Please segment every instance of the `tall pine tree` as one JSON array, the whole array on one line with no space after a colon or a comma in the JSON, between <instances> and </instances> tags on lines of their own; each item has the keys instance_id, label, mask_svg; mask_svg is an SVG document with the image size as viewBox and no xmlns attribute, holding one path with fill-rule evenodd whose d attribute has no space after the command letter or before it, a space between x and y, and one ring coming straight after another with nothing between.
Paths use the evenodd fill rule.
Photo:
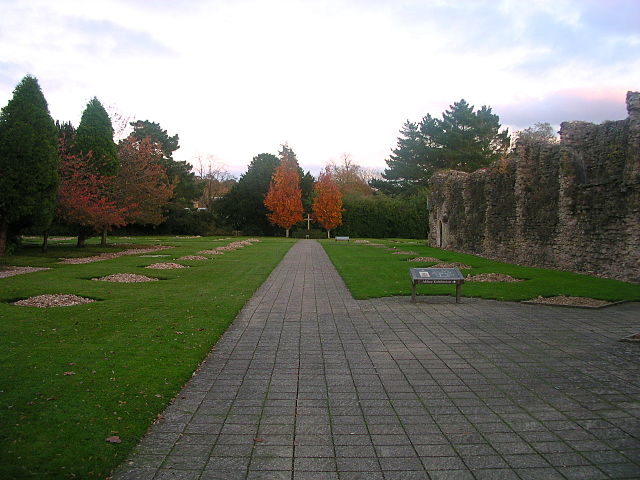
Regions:
<instances>
[{"instance_id":1,"label":"tall pine tree","mask_svg":"<svg viewBox=\"0 0 640 480\"><path fill-rule=\"evenodd\" d=\"M371 185L387 193L404 193L417 187L426 186L429 179L437 170L445 168L471 172L488 165L508 152L510 140L507 130L500 130L499 117L491 112L491 108L484 106L477 111L463 99L450 106L449 110L444 112L441 119L435 118L428 114L418 124L407 121L401 130L396 147L387 161L387 167L383 173L384 180L371 181Z\"/></svg>"},{"instance_id":2,"label":"tall pine tree","mask_svg":"<svg viewBox=\"0 0 640 480\"><path fill-rule=\"evenodd\" d=\"M82 115L81 120L76 132L75 147L78 153L88 159L90 165L96 174L105 175L116 175L118 167L117 147L113 139L114 131L110 117L98 99L94 97L88 103Z\"/></svg>"},{"instance_id":3,"label":"tall pine tree","mask_svg":"<svg viewBox=\"0 0 640 480\"><path fill-rule=\"evenodd\" d=\"M119 165L117 147L113 139L114 131L110 117L98 99L94 97L88 103L82 114L81 120L76 132L75 143L76 157L85 163L87 174L95 175L97 184L105 184L111 182L108 178L116 175ZM79 230L78 241L78 246L83 247L86 239L91 233L85 225ZM113 199L108 197L108 190L101 190L100 201L107 205L113 204ZM106 245L107 232L109 227L104 224L99 229L102 236L102 245Z\"/></svg>"},{"instance_id":4,"label":"tall pine tree","mask_svg":"<svg viewBox=\"0 0 640 480\"><path fill-rule=\"evenodd\" d=\"M57 130L49 113L47 103L35 77L28 75L16 86L12 98L0 113L0 255L4 255L9 235L18 233L21 228L35 225L47 229L53 217L58 177Z\"/></svg>"}]
</instances>

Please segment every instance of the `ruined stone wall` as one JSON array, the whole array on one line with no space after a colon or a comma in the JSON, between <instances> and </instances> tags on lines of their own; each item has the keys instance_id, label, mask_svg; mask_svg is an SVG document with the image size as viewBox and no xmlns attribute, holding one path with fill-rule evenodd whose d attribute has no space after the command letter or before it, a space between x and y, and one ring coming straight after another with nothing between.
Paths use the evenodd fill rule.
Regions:
<instances>
[{"instance_id":1,"label":"ruined stone wall","mask_svg":"<svg viewBox=\"0 0 640 480\"><path fill-rule=\"evenodd\" d=\"M628 119L596 125L585 122L566 122L561 125L559 144L518 144L514 153L507 159L470 174L454 171L440 172L432 177L429 201L430 241L432 245L527 265L544 266L640 282L640 92L629 92L627 96Z\"/></svg>"}]
</instances>

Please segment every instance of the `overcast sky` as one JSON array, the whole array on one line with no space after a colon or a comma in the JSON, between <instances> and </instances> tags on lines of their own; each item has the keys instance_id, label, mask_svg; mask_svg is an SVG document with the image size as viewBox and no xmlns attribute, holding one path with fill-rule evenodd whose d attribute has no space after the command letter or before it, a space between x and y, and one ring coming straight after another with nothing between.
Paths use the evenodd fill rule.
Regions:
<instances>
[{"instance_id":1,"label":"overcast sky","mask_svg":"<svg viewBox=\"0 0 640 480\"><path fill-rule=\"evenodd\" d=\"M366 167L382 169L405 119L417 121L428 113L436 116L461 97L477 107L488 104L510 130L521 129L541 121L556 125L565 120L605 121L626 118L625 91L640 89L640 0L341 0L0 0L0 106L6 105L17 83L28 73L37 76L54 119L78 123L85 105L93 96L125 118L154 121L180 138L181 148L173 156L193 163L198 156L213 158L237 175L243 172L253 156L263 152L275 153L284 141L294 149L302 167L315 173L327 162L349 152L355 162Z\"/></svg>"}]
</instances>

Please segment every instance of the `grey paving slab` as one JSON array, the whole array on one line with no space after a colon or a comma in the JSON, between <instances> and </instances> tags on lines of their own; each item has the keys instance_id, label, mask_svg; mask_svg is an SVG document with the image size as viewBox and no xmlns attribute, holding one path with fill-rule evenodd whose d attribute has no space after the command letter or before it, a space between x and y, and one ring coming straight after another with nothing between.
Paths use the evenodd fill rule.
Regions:
<instances>
[{"instance_id":1,"label":"grey paving slab","mask_svg":"<svg viewBox=\"0 0 640 480\"><path fill-rule=\"evenodd\" d=\"M297 243L249 301L196 374L127 461L115 472L113 479L360 479L565 479L640 479L640 345L617 342L622 337L640 331L640 304L623 304L603 310L572 309L465 298L458 305L449 297L419 297L416 304L406 297L354 301L318 242L304 240Z\"/></svg>"}]
</instances>

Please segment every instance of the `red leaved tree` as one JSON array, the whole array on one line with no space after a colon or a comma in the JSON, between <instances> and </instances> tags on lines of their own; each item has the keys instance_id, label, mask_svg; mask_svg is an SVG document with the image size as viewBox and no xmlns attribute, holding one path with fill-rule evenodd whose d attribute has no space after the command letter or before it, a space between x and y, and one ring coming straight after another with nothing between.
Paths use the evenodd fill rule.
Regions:
<instances>
[{"instance_id":1,"label":"red leaved tree","mask_svg":"<svg viewBox=\"0 0 640 480\"><path fill-rule=\"evenodd\" d=\"M297 162L291 150L287 147L280 153L281 159L280 163L274 172L270 186L264 201L265 206L271 212L266 215L272 224L280 226L286 230L286 237L289 237L290 228L295 224L303 220L303 207L301 199L302 195L300 187L300 179Z\"/></svg>"},{"instance_id":2,"label":"red leaved tree","mask_svg":"<svg viewBox=\"0 0 640 480\"><path fill-rule=\"evenodd\" d=\"M158 225L165 219L162 214L164 208L169 202L173 195L174 186L169 184L165 167L160 164L162 157L162 149L148 137L140 141L132 135L120 142L118 152L120 167L115 181L114 198L117 203L125 209L125 219L127 223L135 223L143 225Z\"/></svg>"},{"instance_id":3,"label":"red leaved tree","mask_svg":"<svg viewBox=\"0 0 640 480\"><path fill-rule=\"evenodd\" d=\"M97 232L105 232L114 226L124 226L126 223L125 216L128 208L119 204L114 197L115 176L100 175L90 166L91 162L79 155L68 154L62 156L60 167L60 185L58 190L57 209L58 216L67 223L80 226L81 233L78 238L78 246L83 247L87 236L88 228Z\"/></svg>"},{"instance_id":4,"label":"red leaved tree","mask_svg":"<svg viewBox=\"0 0 640 480\"><path fill-rule=\"evenodd\" d=\"M315 195L312 206L312 210L314 218L321 226L327 230L327 237L330 238L330 231L338 226L342 224L342 193L334 181L331 167L327 166L323 172L322 171L314 185L314 191Z\"/></svg>"}]
</instances>

